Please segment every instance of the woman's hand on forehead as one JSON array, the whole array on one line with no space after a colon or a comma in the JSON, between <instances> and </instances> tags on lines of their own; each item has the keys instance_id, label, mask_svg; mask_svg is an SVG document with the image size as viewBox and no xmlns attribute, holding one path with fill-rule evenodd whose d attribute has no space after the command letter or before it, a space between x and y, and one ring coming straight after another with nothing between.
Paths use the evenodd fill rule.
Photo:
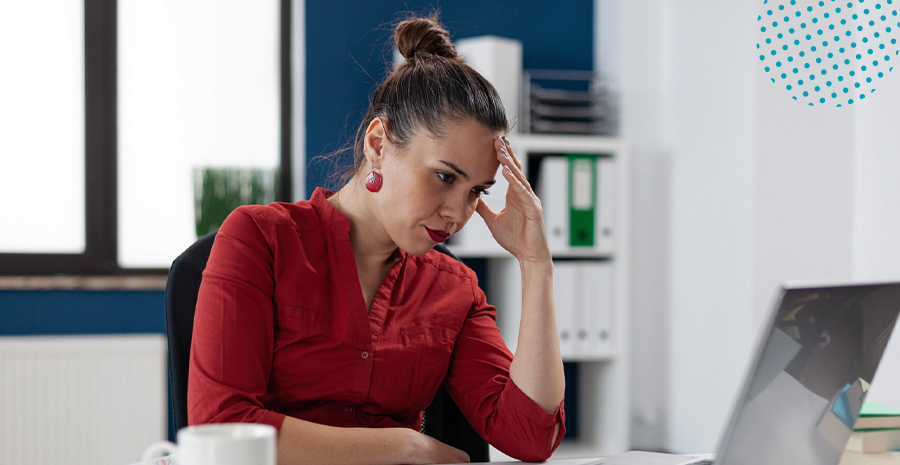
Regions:
<instances>
[{"instance_id":1,"label":"woman's hand on forehead","mask_svg":"<svg viewBox=\"0 0 900 465\"><path fill-rule=\"evenodd\" d=\"M551 260L544 222L541 203L522 171L522 164L515 153L505 136L498 136L493 140L497 159L503 167L502 172L509 185L507 191L505 208L495 213L481 198L477 201L476 212L481 215L496 241L520 261L537 262Z\"/></svg>"}]
</instances>

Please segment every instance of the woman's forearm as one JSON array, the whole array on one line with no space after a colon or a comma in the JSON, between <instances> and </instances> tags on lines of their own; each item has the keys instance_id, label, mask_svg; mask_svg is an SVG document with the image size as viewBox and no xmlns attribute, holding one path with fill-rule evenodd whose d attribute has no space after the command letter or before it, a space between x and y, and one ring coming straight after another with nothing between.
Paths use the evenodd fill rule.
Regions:
<instances>
[{"instance_id":1,"label":"woman's forearm","mask_svg":"<svg viewBox=\"0 0 900 465\"><path fill-rule=\"evenodd\" d=\"M344 428L322 425L286 416L278 436L277 447L278 465L314 464L318 465L337 464L345 465L364 464L374 465L385 464L454 463L469 462L465 453L441 443L416 431L406 428Z\"/></svg>"},{"instance_id":2,"label":"woman's forearm","mask_svg":"<svg viewBox=\"0 0 900 465\"><path fill-rule=\"evenodd\" d=\"M337 428L309 422L286 416L278 435L278 465L323 464L394 464L403 462L402 458L407 452L403 450L407 442L400 437L405 433L396 429Z\"/></svg>"},{"instance_id":3,"label":"woman's forearm","mask_svg":"<svg viewBox=\"0 0 900 465\"><path fill-rule=\"evenodd\" d=\"M559 345L553 297L553 265L551 260L537 262L521 261L520 266L522 277L522 312L516 352L510 367L510 376L519 388L547 412L554 412L564 397L565 381Z\"/></svg>"}]
</instances>

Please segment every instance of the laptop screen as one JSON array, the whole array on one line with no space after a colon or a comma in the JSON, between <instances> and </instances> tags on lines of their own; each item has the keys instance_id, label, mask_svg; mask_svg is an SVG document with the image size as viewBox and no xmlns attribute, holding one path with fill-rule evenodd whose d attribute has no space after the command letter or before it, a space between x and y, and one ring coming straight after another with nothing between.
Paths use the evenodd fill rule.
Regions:
<instances>
[{"instance_id":1,"label":"laptop screen","mask_svg":"<svg viewBox=\"0 0 900 465\"><path fill-rule=\"evenodd\" d=\"M769 324L767 335L755 360L727 432L723 437L716 465L821 465L838 464L900 312L900 283L887 284L785 289Z\"/></svg>"}]
</instances>

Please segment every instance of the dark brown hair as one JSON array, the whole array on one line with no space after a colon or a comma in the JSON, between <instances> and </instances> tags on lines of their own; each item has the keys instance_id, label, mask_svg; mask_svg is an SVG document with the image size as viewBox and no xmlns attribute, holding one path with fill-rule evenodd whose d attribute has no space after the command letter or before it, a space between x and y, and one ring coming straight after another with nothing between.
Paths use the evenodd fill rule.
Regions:
<instances>
[{"instance_id":1,"label":"dark brown hair","mask_svg":"<svg viewBox=\"0 0 900 465\"><path fill-rule=\"evenodd\" d=\"M494 133L505 133L509 127L502 102L494 86L469 66L459 57L447 31L440 23L436 13L428 17L414 17L400 21L395 28L394 42L406 61L387 76L375 91L368 111L358 129L353 149L353 166L341 177L344 182L367 165L363 151L365 130L374 118L381 118L386 124L385 130L391 142L401 148L407 146L417 131L426 130L436 137L444 136L443 128L446 122L473 119Z\"/></svg>"}]
</instances>

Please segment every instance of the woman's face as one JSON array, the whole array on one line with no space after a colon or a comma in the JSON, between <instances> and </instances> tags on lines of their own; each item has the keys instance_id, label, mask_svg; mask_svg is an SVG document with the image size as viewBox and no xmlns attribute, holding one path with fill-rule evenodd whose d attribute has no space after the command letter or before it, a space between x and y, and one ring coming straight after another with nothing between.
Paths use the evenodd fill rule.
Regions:
<instances>
[{"instance_id":1,"label":"woman's face","mask_svg":"<svg viewBox=\"0 0 900 465\"><path fill-rule=\"evenodd\" d=\"M494 183L499 164L496 154L495 139L497 135L473 119L446 123L443 137L437 138L428 131L418 131L412 138L408 146L401 150L386 140L380 170L384 180L382 188L375 197L377 211L385 230L396 245L411 255L422 255L463 227L475 211L479 196Z\"/></svg>"}]
</instances>

